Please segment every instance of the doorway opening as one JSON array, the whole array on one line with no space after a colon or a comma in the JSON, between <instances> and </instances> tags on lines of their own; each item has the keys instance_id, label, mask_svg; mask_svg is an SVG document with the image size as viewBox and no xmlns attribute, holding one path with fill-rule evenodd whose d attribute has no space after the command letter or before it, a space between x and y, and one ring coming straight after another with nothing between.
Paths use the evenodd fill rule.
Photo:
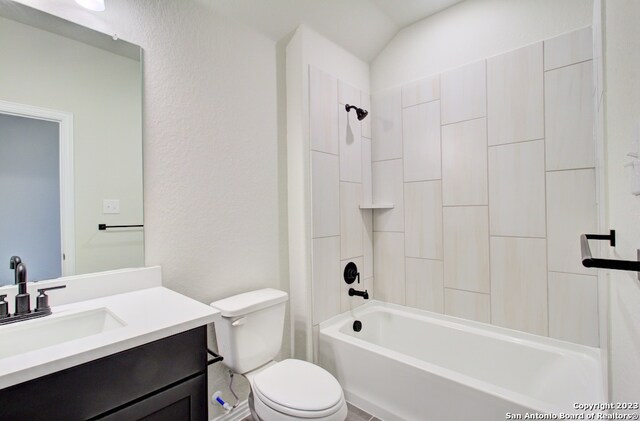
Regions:
<instances>
[{"instance_id":1,"label":"doorway opening","mask_svg":"<svg viewBox=\"0 0 640 421\"><path fill-rule=\"evenodd\" d=\"M13 255L20 255L29 267L29 280L41 280L73 275L75 271L74 204L73 160L73 114L5 101L0 101L0 190L3 196L0 212L0 285L13 283L12 272L1 261L6 257L7 261Z\"/></svg>"}]
</instances>

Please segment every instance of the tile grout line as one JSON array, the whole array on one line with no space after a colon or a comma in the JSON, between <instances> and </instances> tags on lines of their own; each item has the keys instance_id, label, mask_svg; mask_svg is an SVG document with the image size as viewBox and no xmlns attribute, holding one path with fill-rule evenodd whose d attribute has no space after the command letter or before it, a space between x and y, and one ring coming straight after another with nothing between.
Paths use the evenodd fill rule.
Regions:
<instances>
[{"instance_id":1,"label":"tile grout line","mask_svg":"<svg viewBox=\"0 0 640 421\"><path fill-rule=\"evenodd\" d=\"M312 237L312 240L321 239L331 238L336 237L340 237L340 234L336 234L332 235L328 235L315 237Z\"/></svg>"},{"instance_id":2,"label":"tile grout line","mask_svg":"<svg viewBox=\"0 0 640 421\"><path fill-rule=\"evenodd\" d=\"M488 79L488 59L485 59L485 105L486 107L485 112L486 118L485 123L486 145L487 145L486 166L487 170L486 174L487 196L487 231L488 235L487 242L488 249L489 291L489 323L494 325L494 314L492 302L492 288L491 241L491 237L490 198L490 186L489 156L489 113L488 98L489 94Z\"/></svg>"},{"instance_id":3,"label":"tile grout line","mask_svg":"<svg viewBox=\"0 0 640 421\"><path fill-rule=\"evenodd\" d=\"M489 206L488 203L486 204L452 204L444 205L443 203L443 208L465 207L487 207ZM438 180L433 180L436 181Z\"/></svg>"},{"instance_id":4,"label":"tile grout line","mask_svg":"<svg viewBox=\"0 0 640 421\"><path fill-rule=\"evenodd\" d=\"M431 258L425 257L407 256L405 257L408 259L415 259L431 261L438 262L443 262L443 259Z\"/></svg>"},{"instance_id":5,"label":"tile grout line","mask_svg":"<svg viewBox=\"0 0 640 421\"><path fill-rule=\"evenodd\" d=\"M598 277L597 272L595 273L597 274L589 274L572 272L562 271L552 270L547 271L550 273L565 274L571 275L582 276Z\"/></svg>"},{"instance_id":6,"label":"tile grout line","mask_svg":"<svg viewBox=\"0 0 640 421\"><path fill-rule=\"evenodd\" d=\"M402 160L402 177L403 209L403 213L402 217L403 221L403 246L402 263L404 270L403 305L406 305L407 301L407 284L406 280L407 276L407 271L406 264L407 258L406 254L407 246L407 211L408 207L406 202L405 173L405 160L404 158L406 154L404 149L405 145L404 133L405 117L405 108L403 108L403 97L402 88L400 88L401 96L401 111L400 109L401 117L401 138Z\"/></svg>"},{"instance_id":7,"label":"tile grout line","mask_svg":"<svg viewBox=\"0 0 640 421\"><path fill-rule=\"evenodd\" d=\"M440 92L439 99L440 101L438 109L439 117L439 132L440 162L440 197L441 201L440 205L441 217L441 231L440 229L441 239L442 265L442 292L441 296L442 300L441 314L446 314L445 309L445 266L445 243L444 226L445 228L444 219L444 188L443 155L442 148L443 150L442 127L442 91L441 76L438 74L438 87Z\"/></svg>"},{"instance_id":8,"label":"tile grout line","mask_svg":"<svg viewBox=\"0 0 640 421\"><path fill-rule=\"evenodd\" d=\"M314 68L310 63L307 69L307 86L305 87L307 92L307 137L306 141L309 146L308 156L309 162L309 170L304 172L308 174L309 178L306 183L311 197L311 205L309 211L311 219L311 240L308 245L310 251L309 268L311 275L309 281L305 283L305 287L308 287L310 293L306 293L304 299L306 302L311 304L311 311L305 322L305 332L309 333L307 329L307 321L311 321L311 346L313 349L313 321L316 310L316 306L314 302L313 290L314 272L313 256L314 222L315 214L313 210L313 193L314 189L313 182L313 171L315 166L313 164L313 153L316 152L335 156L335 155L313 150L313 144L311 122L311 104L314 98L312 86L312 81L314 78ZM306 356L309 357L309 350L305 349ZM305 339L305 348L310 344ZM293 328L293 319L291 323L290 328ZM338 88L336 84L336 93ZM311 358L313 358L313 350L312 353ZM293 344L291 349L293 352ZM311 299L308 298L311 294Z\"/></svg>"},{"instance_id":9,"label":"tile grout line","mask_svg":"<svg viewBox=\"0 0 640 421\"><path fill-rule=\"evenodd\" d=\"M304 343L304 352L308 358L310 352L313 359L313 325L316 308L313 291L314 281L314 252L314 216L313 201L311 198L311 204L309 213L311 224L311 240L309 245L310 253L309 259L310 280L304 284L310 292L305 292L304 299L310 306L310 313L305 321L305 327L304 329L305 335L311 335L311 350L307 349L309 345L309 340L305 338ZM307 183L305 183L312 199L314 189L313 182L313 172L314 168L313 161L312 134L311 116L312 90L312 80L314 71L314 67L309 64L306 70L307 76L307 86L302 89L307 91L307 128L307 138L305 143L308 143L309 148L308 152L308 159L309 169L304 173L308 173L308 178ZM307 324L310 320L311 332L308 331ZM293 319L289 328L293 330ZM293 352L293 343L291 349Z\"/></svg>"},{"instance_id":10,"label":"tile grout line","mask_svg":"<svg viewBox=\"0 0 640 421\"><path fill-rule=\"evenodd\" d=\"M340 101L340 79L336 78L336 87L337 91L336 95L337 103L336 111L338 115L337 121L338 129L337 137L338 145L338 225L339 229L338 242L338 273L339 275L341 264L341 257L343 252L342 247L343 240L342 201L342 190L341 186L342 168L340 164L341 158L345 158L341 152L341 126L340 122L341 118ZM337 304L337 308L341 312L341 293L340 276L335 282L338 284L336 301L333 305ZM312 341L313 345L312 352L314 352L317 346L319 350L319 343L315 344L316 340L312 327ZM349 114L345 109L346 115L346 127L348 130L349 124ZM316 359L316 355L314 355L314 362L317 363ZM334 316L337 314L333 314L329 318Z\"/></svg>"},{"instance_id":11,"label":"tile grout line","mask_svg":"<svg viewBox=\"0 0 640 421\"><path fill-rule=\"evenodd\" d=\"M534 139L528 139L513 141L496 144L490 145L488 143L488 148L504 147L505 146L520 144L525 143L539 141L544 140L544 138L538 138Z\"/></svg>"},{"instance_id":12,"label":"tile grout line","mask_svg":"<svg viewBox=\"0 0 640 421\"><path fill-rule=\"evenodd\" d=\"M570 171L578 171L593 170L597 169L594 167L579 167L575 168L570 168L551 170L547 170L544 172L549 173L565 172Z\"/></svg>"},{"instance_id":13,"label":"tile grout line","mask_svg":"<svg viewBox=\"0 0 640 421\"><path fill-rule=\"evenodd\" d=\"M432 179L420 180L416 180L404 181L405 184L419 183L432 182L437 182L442 180L439 178L437 179Z\"/></svg>"},{"instance_id":14,"label":"tile grout line","mask_svg":"<svg viewBox=\"0 0 640 421\"><path fill-rule=\"evenodd\" d=\"M361 132L360 130L361 137L360 141L361 145L360 153L361 171L361 176L362 184L360 202L361 204L363 201L366 187L364 182L366 169L363 160L363 149L364 139L368 139L363 134L363 123L361 123ZM365 254L365 233L366 229L365 222L365 217L361 211L359 220L361 224L360 228L360 232L362 255L362 271L364 272L366 266L364 254ZM368 95L365 91L360 91L360 102L364 106L362 98ZM369 111L369 118L372 119L370 101L369 97L368 105ZM371 190L370 200L373 204L372 192ZM370 127L369 135L371 136L371 129ZM369 150L371 150L371 146L369 143ZM351 305L349 305L349 310L351 310ZM369 180L372 181L372 175ZM367 164L370 166L370 162Z\"/></svg>"},{"instance_id":15,"label":"tile grout line","mask_svg":"<svg viewBox=\"0 0 640 421\"><path fill-rule=\"evenodd\" d=\"M592 58L584 60L583 60L556 67L548 69L544 69L544 63L543 66L543 73L545 73L563 69L573 66L587 63L587 62L595 60ZM543 64L544 62L544 56L543 58ZM543 50L544 52L544 48L543 46Z\"/></svg>"},{"instance_id":16,"label":"tile grout line","mask_svg":"<svg viewBox=\"0 0 640 421\"><path fill-rule=\"evenodd\" d=\"M547 186L547 177L548 173L547 168L547 135L546 130L547 126L546 121L546 114L547 110L546 101L546 84L545 61L545 55L546 41L542 43L542 65L543 75L542 79L543 87L543 132L544 136L543 140L544 152L544 166L545 174L544 187L545 209L545 237L546 259L546 293L547 303L546 307L547 319L547 336L550 336L551 317L550 316L550 300L549 267L549 245L548 236L549 232Z\"/></svg>"},{"instance_id":17,"label":"tile grout line","mask_svg":"<svg viewBox=\"0 0 640 421\"><path fill-rule=\"evenodd\" d=\"M336 154L329 152L318 150L310 148L310 152L314 152L323 154L332 156L339 157L339 153L337 154Z\"/></svg>"},{"instance_id":18,"label":"tile grout line","mask_svg":"<svg viewBox=\"0 0 640 421\"><path fill-rule=\"evenodd\" d=\"M394 158L389 158L377 160L372 160L372 164L375 163L385 162L397 160L401 160L404 158L400 157L396 157Z\"/></svg>"},{"instance_id":19,"label":"tile grout line","mask_svg":"<svg viewBox=\"0 0 640 421\"><path fill-rule=\"evenodd\" d=\"M406 218L407 210L405 186L405 176L404 172L405 164L405 152L404 148L405 144L404 137L404 110L402 107L402 89L400 88L401 99L400 104L401 124L400 129L401 135L400 139L401 143L402 159L401 165L402 181L402 189L403 219L403 257L403 262L404 275L402 280L403 284L404 296L403 305L406 305L407 299L406 264Z\"/></svg>"},{"instance_id":20,"label":"tile grout line","mask_svg":"<svg viewBox=\"0 0 640 421\"><path fill-rule=\"evenodd\" d=\"M503 238L512 238L531 239L546 239L546 237L533 236L521 235L506 235L494 234L490 234L490 237Z\"/></svg>"},{"instance_id":21,"label":"tile grout line","mask_svg":"<svg viewBox=\"0 0 640 421\"><path fill-rule=\"evenodd\" d=\"M490 296L490 292L486 292L476 291L465 289L453 287L446 287L445 285L444 289L447 289L457 291L465 292L475 294L487 295ZM467 319L470 320L474 320L472 319Z\"/></svg>"},{"instance_id":22,"label":"tile grout line","mask_svg":"<svg viewBox=\"0 0 640 421\"><path fill-rule=\"evenodd\" d=\"M441 121L441 125L442 127L462 123L464 123L476 120L485 119L487 118L486 114L485 116L477 117L470 118L458 121L450 122L444 124L443 125ZM486 74L485 77L486 79Z\"/></svg>"},{"instance_id":23,"label":"tile grout line","mask_svg":"<svg viewBox=\"0 0 640 421\"><path fill-rule=\"evenodd\" d=\"M405 106L403 104L402 107L403 110L409 108L416 107L420 105L427 104L440 100L440 98L437 98L427 101L418 102L415 104ZM406 84L402 86L406 86L409 84ZM455 123L450 123L453 124Z\"/></svg>"}]
</instances>

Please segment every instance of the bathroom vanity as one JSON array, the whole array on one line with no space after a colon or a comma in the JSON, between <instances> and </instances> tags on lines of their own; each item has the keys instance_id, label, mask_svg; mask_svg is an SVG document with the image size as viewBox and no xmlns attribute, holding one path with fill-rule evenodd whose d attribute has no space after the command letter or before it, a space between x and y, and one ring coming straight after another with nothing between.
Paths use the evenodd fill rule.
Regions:
<instances>
[{"instance_id":1,"label":"bathroom vanity","mask_svg":"<svg viewBox=\"0 0 640 421\"><path fill-rule=\"evenodd\" d=\"M197 328L51 374L4 389L0 393L1 418L13 420L86 420L90 419L109 420L205 420L207 412L206 351L206 332L203 326Z\"/></svg>"},{"instance_id":2,"label":"bathroom vanity","mask_svg":"<svg viewBox=\"0 0 640 421\"><path fill-rule=\"evenodd\" d=\"M161 286L160 268L146 268L43 282L29 285L30 291L43 285L66 283L65 295L51 296L53 315L36 319L0 326L0 419L15 420L207 420L207 369L206 324L213 322L218 312L212 308Z\"/></svg>"}]
</instances>

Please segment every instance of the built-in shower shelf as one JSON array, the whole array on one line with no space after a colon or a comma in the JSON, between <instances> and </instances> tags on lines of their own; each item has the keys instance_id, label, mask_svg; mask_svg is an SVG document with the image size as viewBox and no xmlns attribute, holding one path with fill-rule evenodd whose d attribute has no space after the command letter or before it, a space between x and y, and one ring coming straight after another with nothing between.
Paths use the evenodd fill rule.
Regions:
<instances>
[{"instance_id":1,"label":"built-in shower shelf","mask_svg":"<svg viewBox=\"0 0 640 421\"><path fill-rule=\"evenodd\" d=\"M390 209L394 208L394 204L392 203L377 203L375 204L369 203L365 204L361 204L359 209Z\"/></svg>"}]
</instances>

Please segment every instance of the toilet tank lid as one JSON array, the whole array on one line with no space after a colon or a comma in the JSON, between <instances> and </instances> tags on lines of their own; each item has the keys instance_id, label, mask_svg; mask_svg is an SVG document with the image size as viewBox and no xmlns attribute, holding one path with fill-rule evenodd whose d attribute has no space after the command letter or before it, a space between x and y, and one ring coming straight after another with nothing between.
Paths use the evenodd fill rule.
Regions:
<instances>
[{"instance_id":1,"label":"toilet tank lid","mask_svg":"<svg viewBox=\"0 0 640 421\"><path fill-rule=\"evenodd\" d=\"M232 296L209 304L220 311L223 317L233 317L245 315L286 301L289 295L286 292L270 288L266 288Z\"/></svg>"}]
</instances>

